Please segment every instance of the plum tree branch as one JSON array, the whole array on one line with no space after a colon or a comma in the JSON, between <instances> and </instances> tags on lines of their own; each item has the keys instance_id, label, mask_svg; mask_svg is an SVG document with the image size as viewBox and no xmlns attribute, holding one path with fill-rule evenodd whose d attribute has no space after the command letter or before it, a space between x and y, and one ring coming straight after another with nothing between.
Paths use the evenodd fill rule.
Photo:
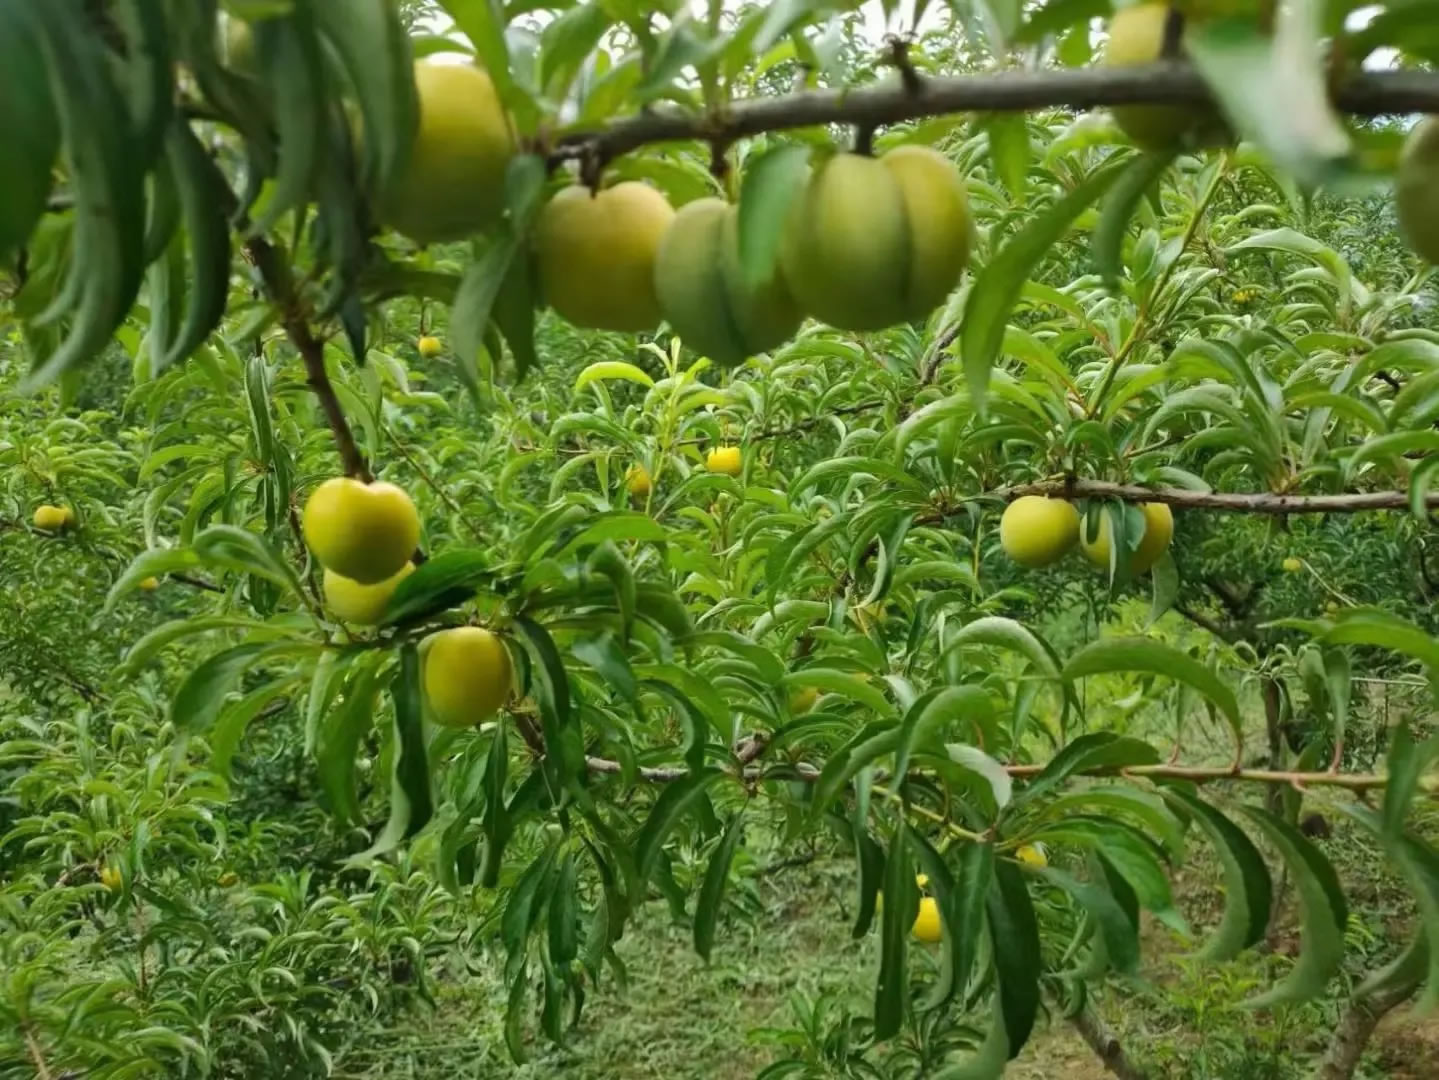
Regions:
<instances>
[{"instance_id":1,"label":"plum tree branch","mask_svg":"<svg viewBox=\"0 0 1439 1080\"><path fill-rule=\"evenodd\" d=\"M1259 514L1348 513L1379 510L1408 509L1410 496L1405 491L1385 491L1315 495L1285 495L1270 493L1240 493L1204 492L1168 487L1152 488L1106 481L1077 479L1047 481L1010 487L993 493L1008 499L1029 495L1069 498L1117 499L1128 503L1158 502L1182 509L1204 509ZM1439 491L1426 495L1426 506L1439 508Z\"/></svg>"},{"instance_id":2,"label":"plum tree branch","mask_svg":"<svg viewBox=\"0 0 1439 1080\"><path fill-rule=\"evenodd\" d=\"M1186 63L1173 61L1141 66L1024 72L1019 71L922 79L916 88L899 83L855 89L826 89L736 102L715 113L698 113L675 108L660 108L590 131L563 135L548 153L552 164L574 159L608 160L648 144L681 141L728 141L769 131L834 124L874 127L909 120L967 111L1021 111L1060 106L1087 108L1137 103L1202 105L1213 101L1201 77ZM1439 74L1415 71L1356 72L1334 86L1333 103L1340 111L1361 115L1439 112Z\"/></svg>"}]
</instances>

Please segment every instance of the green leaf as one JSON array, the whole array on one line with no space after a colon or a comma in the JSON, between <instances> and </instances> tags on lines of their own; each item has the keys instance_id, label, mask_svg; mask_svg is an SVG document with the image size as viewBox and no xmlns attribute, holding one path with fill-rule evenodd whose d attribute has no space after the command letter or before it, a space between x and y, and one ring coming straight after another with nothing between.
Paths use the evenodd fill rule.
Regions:
<instances>
[{"instance_id":1,"label":"green leaf","mask_svg":"<svg viewBox=\"0 0 1439 1080\"><path fill-rule=\"evenodd\" d=\"M1069 893L1093 918L1104 943L1105 954L1115 970L1129 975L1137 969L1140 952L1137 926L1132 922L1107 888L1078 880L1057 869L1046 867L1037 869L1037 873L1054 885Z\"/></svg>"},{"instance_id":2,"label":"green leaf","mask_svg":"<svg viewBox=\"0 0 1439 1080\"><path fill-rule=\"evenodd\" d=\"M1129 159L1121 176L1106 199L1092 242L1092 258L1095 268L1111 292L1118 292L1123 274L1123 246L1131 219L1145 196L1165 173L1177 154L1177 149L1162 152L1144 153Z\"/></svg>"},{"instance_id":3,"label":"green leaf","mask_svg":"<svg viewBox=\"0 0 1439 1080\"><path fill-rule=\"evenodd\" d=\"M1057 680L1061 677L1060 665L1052 649L1039 637L1026 627L1012 619L1000 616L985 616L967 623L951 636L947 652L964 646L985 645L1002 648L1018 653L1030 662L1038 673Z\"/></svg>"},{"instance_id":4,"label":"green leaf","mask_svg":"<svg viewBox=\"0 0 1439 1080\"><path fill-rule=\"evenodd\" d=\"M195 536L191 547L204 565L216 567L238 573L256 575L288 589L297 598L304 596L302 587L292 564L265 538L247 530L234 526L221 524L211 526Z\"/></svg>"},{"instance_id":5,"label":"green leaf","mask_svg":"<svg viewBox=\"0 0 1439 1080\"><path fill-rule=\"evenodd\" d=\"M987 136L991 160L995 171L1013 199L1018 200L1023 197L1027 172L1031 161L1031 148L1026 113L990 113L982 117L981 124Z\"/></svg>"},{"instance_id":6,"label":"green leaf","mask_svg":"<svg viewBox=\"0 0 1439 1080\"><path fill-rule=\"evenodd\" d=\"M780 690L788 691L812 687L828 693L838 694L852 700L881 715L894 715L894 707L878 688L856 675L834 669L820 668L806 668L785 674L779 681Z\"/></svg>"},{"instance_id":7,"label":"green leaf","mask_svg":"<svg viewBox=\"0 0 1439 1080\"><path fill-rule=\"evenodd\" d=\"M514 628L523 639L533 659L534 692L540 707L542 728L546 750L545 765L559 787L584 779L586 766L583 743L577 719L572 712L571 690L561 657L550 635L542 626L525 616L517 616L513 622Z\"/></svg>"},{"instance_id":8,"label":"green leaf","mask_svg":"<svg viewBox=\"0 0 1439 1080\"><path fill-rule=\"evenodd\" d=\"M40 42L27 17L16 4L0 5L0 99L8 103L0 118L0 145L7 147L7 167L0 171L0 261L8 263L11 252L26 241L45 209L60 141L60 124L56 114Z\"/></svg>"},{"instance_id":9,"label":"green leaf","mask_svg":"<svg viewBox=\"0 0 1439 1080\"><path fill-rule=\"evenodd\" d=\"M814 784L810 812L811 823L817 823L834 800L858 772L881 757L893 751L898 744L899 730L892 722L882 721L868 724L829 757Z\"/></svg>"},{"instance_id":10,"label":"green leaf","mask_svg":"<svg viewBox=\"0 0 1439 1080\"><path fill-rule=\"evenodd\" d=\"M1178 572L1171 552L1166 550L1154 565L1151 572L1152 588L1152 600L1148 623L1152 627L1173 605L1178 595L1180 584Z\"/></svg>"},{"instance_id":11,"label":"green leaf","mask_svg":"<svg viewBox=\"0 0 1439 1080\"><path fill-rule=\"evenodd\" d=\"M1151 745L1141 740L1108 732L1094 732L1077 737L1065 746L1023 790L1015 800L1016 806L1029 802L1047 793L1065 781L1068 777L1077 773L1157 763L1159 759L1158 751Z\"/></svg>"},{"instance_id":12,"label":"green leaf","mask_svg":"<svg viewBox=\"0 0 1439 1080\"><path fill-rule=\"evenodd\" d=\"M439 0L440 5L454 21L456 26L470 41L483 66L493 79L502 99L509 100L513 85L511 62L504 32L506 21L502 5L495 0Z\"/></svg>"},{"instance_id":13,"label":"green leaf","mask_svg":"<svg viewBox=\"0 0 1439 1080\"><path fill-rule=\"evenodd\" d=\"M1061 675L1068 683L1083 677L1112 672L1135 671L1165 676L1187 684L1197 690L1217 706L1228 722L1237 747L1242 744L1242 723L1237 700L1232 690L1208 667L1181 651L1153 640L1141 638L1118 637L1096 640L1070 657Z\"/></svg>"},{"instance_id":14,"label":"green leaf","mask_svg":"<svg viewBox=\"0 0 1439 1080\"><path fill-rule=\"evenodd\" d=\"M1382 812L1382 834L1392 838L1400 835L1422 778L1439 753L1439 735L1432 735L1422 743L1416 745L1408 723L1403 721L1394 732L1386 761L1388 780L1384 793Z\"/></svg>"},{"instance_id":15,"label":"green leaf","mask_svg":"<svg viewBox=\"0 0 1439 1080\"><path fill-rule=\"evenodd\" d=\"M897 1034L902 1025L908 993L907 966L907 945L918 912L919 897L913 861L909 853L910 835L908 826L902 819L897 827L886 858L884 881L885 906L881 923L881 958L875 993L873 1038L878 1042Z\"/></svg>"},{"instance_id":16,"label":"green leaf","mask_svg":"<svg viewBox=\"0 0 1439 1080\"><path fill-rule=\"evenodd\" d=\"M999 996L1008 1044L1008 1056L1011 1060L1020 1052L1032 1031L1039 1007L1042 963L1037 919L1023 875L1016 865L1005 860L996 860L994 864L994 887L988 895L987 906L994 957L994 966L999 984Z\"/></svg>"},{"instance_id":17,"label":"green leaf","mask_svg":"<svg viewBox=\"0 0 1439 1080\"><path fill-rule=\"evenodd\" d=\"M1261 942L1267 932L1272 900L1272 882L1262 856L1246 834L1219 811L1188 790L1176 786L1162 790L1164 797L1189 814L1210 840L1223 868L1225 905L1220 922L1206 946L1197 955L1202 961L1220 963L1231 959L1244 949Z\"/></svg>"},{"instance_id":18,"label":"green leaf","mask_svg":"<svg viewBox=\"0 0 1439 1080\"><path fill-rule=\"evenodd\" d=\"M501 919L500 932L507 953L506 978L513 978L516 973L523 971L528 953L528 938L543 908L553 874L557 849L552 844L532 861L512 888Z\"/></svg>"},{"instance_id":19,"label":"green leaf","mask_svg":"<svg viewBox=\"0 0 1439 1080\"><path fill-rule=\"evenodd\" d=\"M1284 859L1295 885L1300 901L1301 951L1290 973L1266 993L1244 1003L1249 1008L1268 1008L1281 1004L1305 1001L1320 995L1341 966L1348 915L1347 905L1336 872L1317 847L1295 827L1259 807L1245 806L1244 810Z\"/></svg>"},{"instance_id":20,"label":"green leaf","mask_svg":"<svg viewBox=\"0 0 1439 1080\"><path fill-rule=\"evenodd\" d=\"M636 383L649 387L654 387L654 379L642 369L631 363L619 361L603 361L589 364L578 374L573 390L577 393L590 384L599 380L617 379Z\"/></svg>"},{"instance_id":21,"label":"green leaf","mask_svg":"<svg viewBox=\"0 0 1439 1080\"><path fill-rule=\"evenodd\" d=\"M1001 811L1011 802L1013 782L1007 770L995 759L975 746L950 743L945 747L949 760L978 775L989 785L997 811Z\"/></svg>"},{"instance_id":22,"label":"green leaf","mask_svg":"<svg viewBox=\"0 0 1439 1080\"><path fill-rule=\"evenodd\" d=\"M351 863L367 861L392 850L402 842L416 835L431 819L434 807L430 783L430 767L424 736L421 701L421 667L416 643L408 641L399 651L400 664L390 685L394 708L390 813L387 824L368 850L352 858Z\"/></svg>"},{"instance_id":23,"label":"green leaf","mask_svg":"<svg viewBox=\"0 0 1439 1080\"><path fill-rule=\"evenodd\" d=\"M910 757L915 750L936 749L944 731L954 731L956 726L978 714L988 719L992 717L993 708L987 694L977 686L966 685L943 688L926 694L915 701L902 720L895 749L894 777L899 784L907 774ZM1002 807L1001 790L995 789L997 804ZM1007 789L1002 794L1006 802L1008 794Z\"/></svg>"},{"instance_id":24,"label":"green leaf","mask_svg":"<svg viewBox=\"0 0 1439 1080\"><path fill-rule=\"evenodd\" d=\"M960 848L958 856L958 876L953 875L943 857L922 836L911 836L919 857L921 867L929 879L928 888L934 893L941 915L944 937L940 976L916 1007L922 1011L941 1007L965 990L978 960L981 936L984 932L986 901L992 887L994 850L991 844L969 843Z\"/></svg>"},{"instance_id":25,"label":"green leaf","mask_svg":"<svg viewBox=\"0 0 1439 1080\"><path fill-rule=\"evenodd\" d=\"M550 961L559 968L566 968L578 955L579 902L576 860L572 852L566 851L561 860L548 901L548 940Z\"/></svg>"},{"instance_id":26,"label":"green leaf","mask_svg":"<svg viewBox=\"0 0 1439 1080\"><path fill-rule=\"evenodd\" d=\"M721 769L709 767L691 773L667 785L657 798L633 843L635 861L640 881L648 881L654 872L664 841L684 814L695 805L711 785L726 775Z\"/></svg>"},{"instance_id":27,"label":"green leaf","mask_svg":"<svg viewBox=\"0 0 1439 1080\"><path fill-rule=\"evenodd\" d=\"M394 625L407 622L418 622L473 599L477 590L491 586L496 576L488 553L477 549L453 549L434 556L416 568L414 572L402 579L389 599L381 625Z\"/></svg>"},{"instance_id":28,"label":"green leaf","mask_svg":"<svg viewBox=\"0 0 1439 1080\"><path fill-rule=\"evenodd\" d=\"M807 176L811 147L803 143L787 143L771 148L746 164L740 195L738 217L738 242L743 279L751 287L757 287L771 280L790 208L796 195L803 189Z\"/></svg>"},{"instance_id":29,"label":"green leaf","mask_svg":"<svg viewBox=\"0 0 1439 1080\"><path fill-rule=\"evenodd\" d=\"M310 704L313 709L317 700L328 711L316 720L315 749L316 766L320 781L329 801L331 815L341 824L357 824L361 819L355 780L357 756L373 725L373 715L378 691L376 687L381 656L355 666L341 686L332 681L324 688L331 694L317 693L319 686L312 687ZM333 692L337 689L344 695L338 706L333 705ZM322 673L317 667L317 684Z\"/></svg>"},{"instance_id":30,"label":"green leaf","mask_svg":"<svg viewBox=\"0 0 1439 1080\"><path fill-rule=\"evenodd\" d=\"M1018 235L1012 237L979 273L971 289L964 310L960 349L967 381L975 406L983 411L992 366L999 355L1010 314L1028 277L1041 259L1068 230L1080 214L1091 205L1121 176L1121 166L1111 162L1100 166L1074 189L1033 219Z\"/></svg>"},{"instance_id":31,"label":"green leaf","mask_svg":"<svg viewBox=\"0 0 1439 1080\"><path fill-rule=\"evenodd\" d=\"M736 813L731 819L719 843L712 853L702 882L694 918L694 942L696 951L707 963L710 958L717 924L734 854L742 834L742 813Z\"/></svg>"},{"instance_id":32,"label":"green leaf","mask_svg":"<svg viewBox=\"0 0 1439 1080\"><path fill-rule=\"evenodd\" d=\"M521 245L513 234L507 233L491 242L480 257L471 263L460 282L451 311L450 332L456 358L463 371L476 371L476 359L485 349L485 337L498 296ZM471 393L476 399L476 406L483 411L483 402L477 397L478 380L474 378Z\"/></svg>"},{"instance_id":33,"label":"green leaf","mask_svg":"<svg viewBox=\"0 0 1439 1080\"><path fill-rule=\"evenodd\" d=\"M246 642L209 657L191 671L177 690L171 703L170 720L179 731L194 733L207 732L225 704L226 697L245 671L267 659L281 654L307 650L314 647L290 642Z\"/></svg>"}]
</instances>

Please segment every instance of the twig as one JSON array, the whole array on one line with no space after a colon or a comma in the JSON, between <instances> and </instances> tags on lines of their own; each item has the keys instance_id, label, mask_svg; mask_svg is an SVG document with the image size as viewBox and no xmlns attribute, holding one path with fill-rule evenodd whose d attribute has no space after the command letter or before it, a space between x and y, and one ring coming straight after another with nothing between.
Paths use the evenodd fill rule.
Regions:
<instances>
[{"instance_id":1,"label":"twig","mask_svg":"<svg viewBox=\"0 0 1439 1080\"><path fill-rule=\"evenodd\" d=\"M1120 1080L1147 1080L1148 1073L1129 1060L1122 1045L1095 1013L1087 1005L1071 1018L1072 1025L1109 1071Z\"/></svg>"},{"instance_id":2,"label":"twig","mask_svg":"<svg viewBox=\"0 0 1439 1080\"><path fill-rule=\"evenodd\" d=\"M31 1026L27 1021L24 1025L24 1038L27 1051L36 1070L37 1080L53 1080L53 1075L50 1071L43 1055L42 1050Z\"/></svg>"},{"instance_id":3,"label":"twig","mask_svg":"<svg viewBox=\"0 0 1439 1080\"><path fill-rule=\"evenodd\" d=\"M1095 480L1054 480L1016 486L991 493L1010 499L1026 495L1072 498L1105 498L1137 503L1156 502L1183 509L1204 509L1275 515L1311 513L1339 513L1407 509L1410 495L1404 491L1386 491L1321 495L1286 495L1270 493L1240 493L1204 492L1169 487L1153 488ZM1426 497L1426 505L1439 508L1439 492L1429 492Z\"/></svg>"},{"instance_id":4,"label":"twig","mask_svg":"<svg viewBox=\"0 0 1439 1080\"><path fill-rule=\"evenodd\" d=\"M170 573L168 577L177 582L200 590L223 594L224 588L211 582L185 574L177 573Z\"/></svg>"},{"instance_id":5,"label":"twig","mask_svg":"<svg viewBox=\"0 0 1439 1080\"><path fill-rule=\"evenodd\" d=\"M729 141L763 132L828 125L875 126L966 111L1021 111L1060 106L1078 109L1136 103L1190 105L1212 104L1212 97L1200 76L1185 63L1170 62L1130 67L995 73L927 79L916 89L898 85L807 91L778 97L754 98L733 103L714 115L673 108L657 108L596 130L563 136L550 154L551 164L597 156L605 161L648 144L679 141ZM1362 115L1439 112L1439 76L1418 70L1355 73L1334 88L1332 101L1340 111Z\"/></svg>"}]
</instances>

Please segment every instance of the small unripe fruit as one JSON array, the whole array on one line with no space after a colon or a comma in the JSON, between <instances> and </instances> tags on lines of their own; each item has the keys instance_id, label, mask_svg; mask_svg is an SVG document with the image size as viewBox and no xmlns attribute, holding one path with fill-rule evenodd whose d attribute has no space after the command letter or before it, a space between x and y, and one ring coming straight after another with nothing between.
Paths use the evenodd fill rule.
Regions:
<instances>
[{"instance_id":1,"label":"small unripe fruit","mask_svg":"<svg viewBox=\"0 0 1439 1080\"><path fill-rule=\"evenodd\" d=\"M1024 495L1009 504L1001 518L1000 527L1001 544L1007 555L1020 565L1032 568L1046 567L1059 559L1074 545L1079 533L1079 515L1073 505L1066 500Z\"/></svg>"},{"instance_id":2,"label":"small unripe fruit","mask_svg":"<svg viewBox=\"0 0 1439 1080\"><path fill-rule=\"evenodd\" d=\"M904 145L877 159L850 153L837 154L820 166L797 198L781 242L781 263L786 281L804 311L833 326L851 330L874 330L924 317L950 294L967 262L973 229L964 183L953 163L931 148Z\"/></svg>"},{"instance_id":3,"label":"small unripe fruit","mask_svg":"<svg viewBox=\"0 0 1439 1080\"><path fill-rule=\"evenodd\" d=\"M419 122L406 170L381 196L380 219L420 244L465 238L498 219L504 207L506 169L514 151L509 121L489 74L474 65L417 62L414 72L419 104Z\"/></svg>"},{"instance_id":4,"label":"small unripe fruit","mask_svg":"<svg viewBox=\"0 0 1439 1080\"><path fill-rule=\"evenodd\" d=\"M1029 865L1042 868L1048 866L1048 858L1042 847L1036 844L1026 844L1019 847L1016 851L1016 857L1019 861Z\"/></svg>"},{"instance_id":5,"label":"small unripe fruit","mask_svg":"<svg viewBox=\"0 0 1439 1080\"><path fill-rule=\"evenodd\" d=\"M740 262L738 236L738 209L716 198L704 198L687 203L676 215L661 241L655 266L656 290L663 316L685 344L721 365L732 366L752 355L773 348L794 336L803 318L776 262L768 279L752 287L746 281Z\"/></svg>"},{"instance_id":6,"label":"small unripe fruit","mask_svg":"<svg viewBox=\"0 0 1439 1080\"><path fill-rule=\"evenodd\" d=\"M509 696L512 678L511 660L503 641L491 632L479 627L467 626L437 632L429 637L424 662L424 691L434 719L444 726L463 728L473 727L494 714Z\"/></svg>"},{"instance_id":7,"label":"small unripe fruit","mask_svg":"<svg viewBox=\"0 0 1439 1080\"><path fill-rule=\"evenodd\" d=\"M931 944L940 942L942 938L942 922L937 901L932 897L921 897L917 916L912 928L912 934L919 941Z\"/></svg>"},{"instance_id":8,"label":"small unripe fruit","mask_svg":"<svg viewBox=\"0 0 1439 1080\"><path fill-rule=\"evenodd\" d=\"M1221 140L1225 131L1222 119L1211 108L1170 105L1127 105L1114 107L1112 111L1118 125L1133 142L1144 149L1159 150L1179 145L1196 145ZM1111 66L1129 66L1153 63L1162 59L1166 36L1170 32L1171 20L1184 20L1168 3L1151 2L1138 4L1116 11L1109 25L1109 37L1104 53L1104 64Z\"/></svg>"},{"instance_id":9,"label":"small unripe fruit","mask_svg":"<svg viewBox=\"0 0 1439 1080\"><path fill-rule=\"evenodd\" d=\"M103 886L113 892L121 891L123 885L123 877L121 872L117 867L105 866L100 870L100 880Z\"/></svg>"},{"instance_id":10,"label":"small unripe fruit","mask_svg":"<svg viewBox=\"0 0 1439 1080\"><path fill-rule=\"evenodd\" d=\"M803 687L792 692L788 698L788 708L791 713L797 715L809 712L815 705L823 694L817 687Z\"/></svg>"},{"instance_id":11,"label":"small unripe fruit","mask_svg":"<svg viewBox=\"0 0 1439 1080\"><path fill-rule=\"evenodd\" d=\"M1138 547L1132 551L1129 568L1132 575L1139 575L1149 570L1169 546L1173 533L1173 516L1169 505L1161 503L1145 503L1140 506L1145 522L1145 531ZM1110 564L1111 527L1108 513L1101 516L1097 539L1090 543L1081 529L1080 544L1086 558L1099 568L1107 570Z\"/></svg>"},{"instance_id":12,"label":"small unripe fruit","mask_svg":"<svg viewBox=\"0 0 1439 1080\"><path fill-rule=\"evenodd\" d=\"M238 883L239 879L238 875L232 871L226 871L219 876L216 883L223 888L228 888L232 887Z\"/></svg>"},{"instance_id":13,"label":"small unripe fruit","mask_svg":"<svg viewBox=\"0 0 1439 1080\"><path fill-rule=\"evenodd\" d=\"M152 576L142 579L139 583L139 588L144 591L151 592L157 590L161 584L157 577Z\"/></svg>"},{"instance_id":14,"label":"small unripe fruit","mask_svg":"<svg viewBox=\"0 0 1439 1080\"><path fill-rule=\"evenodd\" d=\"M431 359L440 355L443 350L443 344L437 337L426 335L419 338L417 344L417 351L422 358Z\"/></svg>"},{"instance_id":15,"label":"small unripe fruit","mask_svg":"<svg viewBox=\"0 0 1439 1080\"><path fill-rule=\"evenodd\" d=\"M707 456L705 464L707 471L738 478L742 470L742 456L740 448L736 446L722 446L711 450Z\"/></svg>"},{"instance_id":16,"label":"small unripe fruit","mask_svg":"<svg viewBox=\"0 0 1439 1080\"><path fill-rule=\"evenodd\" d=\"M637 498L646 498L652 491L652 478L646 467L641 464L635 464L628 469L625 476L625 485L628 493Z\"/></svg>"},{"instance_id":17,"label":"small unripe fruit","mask_svg":"<svg viewBox=\"0 0 1439 1080\"><path fill-rule=\"evenodd\" d=\"M1301 571L1303 567L1301 560L1293 556L1284 558L1282 564L1282 568L1285 572L1294 573Z\"/></svg>"},{"instance_id":18,"label":"small unripe fruit","mask_svg":"<svg viewBox=\"0 0 1439 1080\"><path fill-rule=\"evenodd\" d=\"M1439 264L1439 117L1429 117L1418 124L1408 138L1401 154L1396 184L1396 205L1401 232L1407 245L1426 262Z\"/></svg>"},{"instance_id":19,"label":"small unripe fruit","mask_svg":"<svg viewBox=\"0 0 1439 1080\"><path fill-rule=\"evenodd\" d=\"M334 477L320 485L307 500L303 517L303 534L322 566L363 585L379 584L399 572L414 553L420 540L420 521L413 503L403 489L385 482L364 483L349 477Z\"/></svg>"},{"instance_id":20,"label":"small unripe fruit","mask_svg":"<svg viewBox=\"0 0 1439 1080\"><path fill-rule=\"evenodd\" d=\"M539 285L544 299L562 318L579 327L630 332L654 330L662 319L655 284L655 263L661 241L675 214L663 195L642 182L626 181L595 194L580 184L559 191L541 211L536 227L534 246Z\"/></svg>"},{"instance_id":21,"label":"small unripe fruit","mask_svg":"<svg viewBox=\"0 0 1439 1080\"><path fill-rule=\"evenodd\" d=\"M414 570L413 564L408 562L395 574L376 584L362 584L326 568L323 575L323 589L326 606L334 616L346 622L362 625L375 625L381 621L390 599L400 582Z\"/></svg>"},{"instance_id":22,"label":"small unripe fruit","mask_svg":"<svg viewBox=\"0 0 1439 1080\"><path fill-rule=\"evenodd\" d=\"M36 529L52 532L60 532L74 522L74 514L70 508L50 505L41 505L35 510L32 521Z\"/></svg>"}]
</instances>

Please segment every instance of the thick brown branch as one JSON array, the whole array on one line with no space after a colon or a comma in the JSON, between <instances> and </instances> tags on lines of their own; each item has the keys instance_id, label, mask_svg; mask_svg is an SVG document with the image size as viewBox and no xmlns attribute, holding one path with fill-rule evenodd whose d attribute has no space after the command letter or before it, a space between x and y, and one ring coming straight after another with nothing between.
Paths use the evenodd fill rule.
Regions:
<instances>
[{"instance_id":1,"label":"thick brown branch","mask_svg":"<svg viewBox=\"0 0 1439 1080\"><path fill-rule=\"evenodd\" d=\"M552 162L590 157L607 160L647 144L678 141L729 141L763 132L833 124L876 127L919 118L970 111L1021 111L1061 105L1078 109L1139 102L1161 104L1205 104L1213 100L1201 78L1187 64L1171 62L1137 67L990 73L924 80L916 90L900 85L814 91L736 102L716 116L674 109L657 109L592 132L577 132L563 137L550 155ZM1396 113L1439 112L1439 75L1419 71L1357 72L1334 88L1334 103L1341 111L1364 115Z\"/></svg>"},{"instance_id":2,"label":"thick brown branch","mask_svg":"<svg viewBox=\"0 0 1439 1080\"><path fill-rule=\"evenodd\" d=\"M1158 502L1182 509L1206 509L1246 513L1280 515L1300 513L1347 513L1380 510L1403 510L1409 507L1409 493L1401 491L1385 491L1320 495L1283 495L1268 493L1242 493L1202 492L1177 488L1153 488L1095 480L1055 480L1012 487L994 493L1009 499L1027 495L1043 495L1052 497L1117 499L1127 502ZM1430 492L1425 500L1429 507L1439 507L1439 492Z\"/></svg>"},{"instance_id":3,"label":"thick brown branch","mask_svg":"<svg viewBox=\"0 0 1439 1080\"><path fill-rule=\"evenodd\" d=\"M1091 1008L1084 1007L1070 1020L1077 1031L1102 1062L1108 1071L1121 1080L1147 1080L1148 1072L1137 1066L1128 1058L1122 1045Z\"/></svg>"}]
</instances>

